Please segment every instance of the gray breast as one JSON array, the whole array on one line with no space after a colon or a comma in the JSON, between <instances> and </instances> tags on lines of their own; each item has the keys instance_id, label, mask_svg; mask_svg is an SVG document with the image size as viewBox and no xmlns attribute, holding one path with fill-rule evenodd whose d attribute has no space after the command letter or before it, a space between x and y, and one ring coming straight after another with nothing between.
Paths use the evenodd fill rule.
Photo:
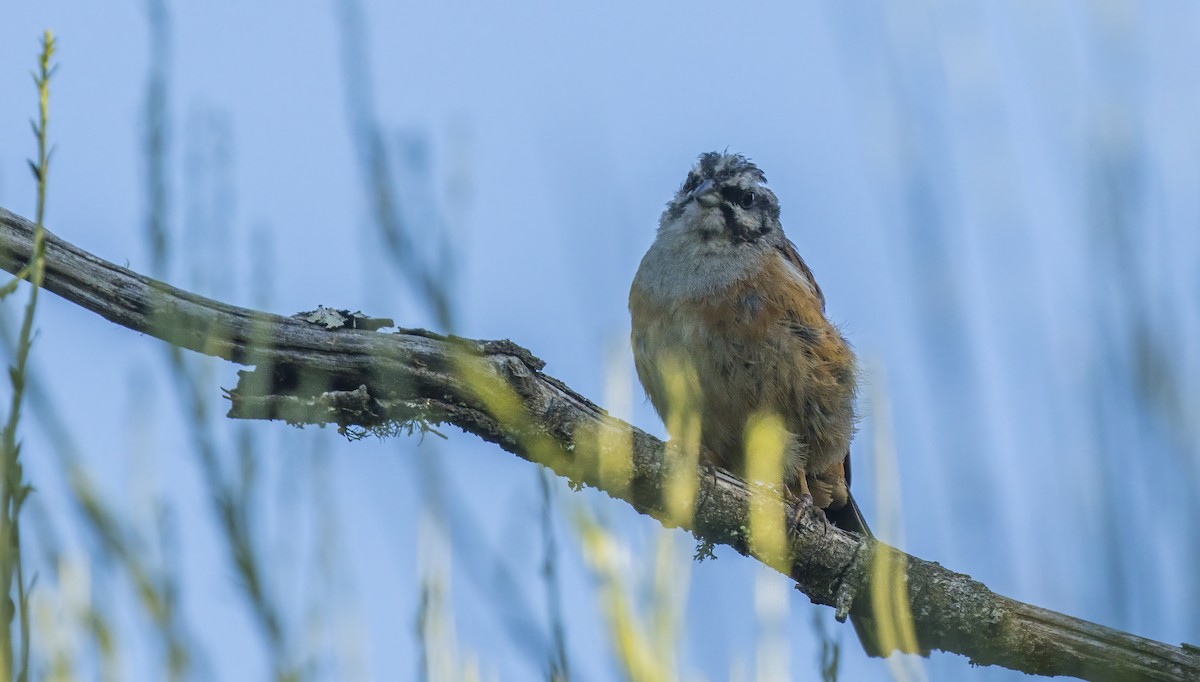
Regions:
<instances>
[{"instance_id":1,"label":"gray breast","mask_svg":"<svg viewBox=\"0 0 1200 682\"><path fill-rule=\"evenodd\" d=\"M766 256L758 245L735 245L717 239L701 240L696 235L662 231L644 256L635 279L635 284L645 294L662 301L703 299L714 296L735 283L752 275L761 268Z\"/></svg>"}]
</instances>

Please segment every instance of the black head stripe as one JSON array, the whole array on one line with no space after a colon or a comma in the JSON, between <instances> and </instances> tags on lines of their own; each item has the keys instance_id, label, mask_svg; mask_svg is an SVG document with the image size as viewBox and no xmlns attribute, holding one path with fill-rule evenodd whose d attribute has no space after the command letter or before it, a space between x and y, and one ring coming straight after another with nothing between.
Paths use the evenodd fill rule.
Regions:
<instances>
[{"instance_id":1,"label":"black head stripe","mask_svg":"<svg viewBox=\"0 0 1200 682\"><path fill-rule=\"evenodd\" d=\"M726 154L715 152L708 152L700 156L697 169L700 176L706 178L711 178L718 181L728 180L743 175L748 175L757 181L762 183L766 182L765 174L752 162L740 154Z\"/></svg>"},{"instance_id":2,"label":"black head stripe","mask_svg":"<svg viewBox=\"0 0 1200 682\"><path fill-rule=\"evenodd\" d=\"M727 202L722 201L720 205L720 210L724 219L727 231L736 238L740 238L742 231L740 226L737 221L733 207Z\"/></svg>"},{"instance_id":3,"label":"black head stripe","mask_svg":"<svg viewBox=\"0 0 1200 682\"><path fill-rule=\"evenodd\" d=\"M759 223L759 228L755 231L752 239L755 240L766 236L772 229L771 223L763 216Z\"/></svg>"},{"instance_id":4,"label":"black head stripe","mask_svg":"<svg viewBox=\"0 0 1200 682\"><path fill-rule=\"evenodd\" d=\"M721 188L721 194L724 200L733 204L739 204L747 191L735 186L726 186Z\"/></svg>"}]
</instances>

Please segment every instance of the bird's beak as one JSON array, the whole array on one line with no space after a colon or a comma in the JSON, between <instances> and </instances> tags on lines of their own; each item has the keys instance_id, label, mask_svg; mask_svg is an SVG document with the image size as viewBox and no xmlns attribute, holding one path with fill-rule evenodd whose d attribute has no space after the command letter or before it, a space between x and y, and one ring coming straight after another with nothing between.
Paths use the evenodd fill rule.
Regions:
<instances>
[{"instance_id":1,"label":"bird's beak","mask_svg":"<svg viewBox=\"0 0 1200 682\"><path fill-rule=\"evenodd\" d=\"M711 208L717 205L720 201L720 197L716 190L716 183L711 179L706 179L694 190L688 195L689 199L694 199L704 207Z\"/></svg>"}]
</instances>

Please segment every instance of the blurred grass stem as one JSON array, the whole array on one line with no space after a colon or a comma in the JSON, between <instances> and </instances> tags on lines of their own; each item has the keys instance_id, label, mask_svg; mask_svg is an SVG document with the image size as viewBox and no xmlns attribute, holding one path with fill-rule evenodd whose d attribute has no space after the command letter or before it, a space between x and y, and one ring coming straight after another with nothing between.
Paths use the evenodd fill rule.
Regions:
<instances>
[{"instance_id":1,"label":"blurred grass stem","mask_svg":"<svg viewBox=\"0 0 1200 682\"><path fill-rule=\"evenodd\" d=\"M28 597L22 562L19 519L23 504L32 488L24 479L17 433L25 387L27 362L32 345L33 322L44 274L45 240L44 222L46 193L50 153L47 146L47 132L49 101L49 83L55 69L51 64L56 45L53 34L48 30L44 33L34 80L39 100L39 116L33 127L38 149L36 162L29 161L37 186L37 194L33 258L23 271L32 286L18 336L15 360L9 372L13 393L9 413L0 441L3 451L0 457L0 544L0 582L8 596L4 603L3 638L0 642L0 674L6 680L27 681L30 643ZM21 637L19 654L14 651L12 627L14 615L18 617ZM16 603L14 610L11 600L15 577Z\"/></svg>"}]
</instances>

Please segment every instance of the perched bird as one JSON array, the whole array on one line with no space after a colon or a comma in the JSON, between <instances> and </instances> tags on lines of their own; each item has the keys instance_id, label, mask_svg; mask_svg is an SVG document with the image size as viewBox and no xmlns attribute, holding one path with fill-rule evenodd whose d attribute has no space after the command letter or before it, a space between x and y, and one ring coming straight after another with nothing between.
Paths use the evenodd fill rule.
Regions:
<instances>
[{"instance_id":1,"label":"perched bird","mask_svg":"<svg viewBox=\"0 0 1200 682\"><path fill-rule=\"evenodd\" d=\"M629 292L633 351L638 376L658 414L669 424L669 414L683 402L698 416L702 454L710 463L744 475L747 453L745 449L748 421L757 414L774 413L782 420L786 434L781 481L798 502L818 506L840 528L866 535L871 534L850 492L849 444L855 428L856 360L844 337L825 316L825 298L812 273L782 230L779 203L758 166L739 154L704 153L663 212L655 240L643 258ZM670 372L686 367L692 380L683 394L671 381ZM876 653L856 623L868 653Z\"/></svg>"}]
</instances>

